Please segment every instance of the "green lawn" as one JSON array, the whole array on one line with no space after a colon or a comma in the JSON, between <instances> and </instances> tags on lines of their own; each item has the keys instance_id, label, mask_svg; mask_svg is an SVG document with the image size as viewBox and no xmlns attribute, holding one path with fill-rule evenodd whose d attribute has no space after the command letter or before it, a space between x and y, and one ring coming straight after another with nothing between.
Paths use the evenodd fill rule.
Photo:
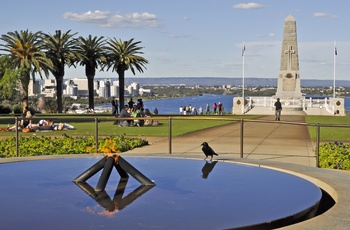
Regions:
<instances>
[{"instance_id":1,"label":"green lawn","mask_svg":"<svg viewBox=\"0 0 350 230\"><path fill-rule=\"evenodd\" d=\"M55 117L49 116L55 121L72 124L77 129L66 131L40 132L34 133L19 133L19 135L28 136L36 135L45 136L61 136L62 134L66 134L70 136L88 136L95 135L95 124L94 119L97 117L104 119L98 123L98 130L99 136L113 136L121 134L125 134L128 136L165 136L169 135L169 116L158 116L157 118L161 124L157 126L131 127L119 127L113 124L113 120L105 120L113 118L110 116L101 116L97 115L85 116L81 116L53 115ZM258 116L237 116L227 115L225 116L172 116L172 135L177 136L204 129L227 124L242 119L252 119L260 117ZM350 128L326 127L321 127L321 142L335 141L350 142ZM309 124L322 124L320 125L337 124L350 125L350 116L306 116L306 122ZM9 118L3 117L0 120L0 127L7 127L7 123L14 121L13 117ZM308 127L312 140L316 140L316 129L313 125ZM0 132L0 137L5 137L14 136L16 132ZM41 117L37 115L36 119L47 118L48 115ZM179 119L187 118L189 120L179 120Z\"/></svg>"},{"instance_id":2,"label":"green lawn","mask_svg":"<svg viewBox=\"0 0 350 230\"><path fill-rule=\"evenodd\" d=\"M350 116L306 116L306 122L309 124L315 124L319 123L321 127L320 130L320 141L325 142L332 142L336 141L341 142L350 142ZM308 127L310 134L311 138L316 141L316 127L312 126ZM323 127L321 126L330 125L335 125L333 124L342 125L347 125L348 127L349 128L341 127Z\"/></svg>"},{"instance_id":3,"label":"green lawn","mask_svg":"<svg viewBox=\"0 0 350 230\"><path fill-rule=\"evenodd\" d=\"M188 120L182 120L185 116L174 116L172 121L172 135L177 136L192 132L226 124L231 123L243 118L246 119L252 119L258 116L187 116ZM102 120L104 119L110 119L113 117L102 117L102 119L98 124L98 130L99 136L112 136L121 134L125 134L128 136L165 136L169 135L169 117L161 116L152 119L157 119L161 125L154 126L132 127L120 127L117 125L113 125L113 120ZM23 133L21 132L18 134L25 136L37 135L44 136L59 136L63 134L66 134L70 136L88 136L95 135L95 126L94 117L87 118L85 115L84 119L89 119L89 121L75 122L74 119L80 119L83 117L69 116L64 117L53 117L54 122L57 118L61 122L68 123L76 128L75 130L44 132ZM15 132L0 132L0 137L15 136ZM8 127L2 121L0 127ZM40 120L40 117L35 118ZM205 119L203 120L197 120L199 119Z\"/></svg>"}]
</instances>

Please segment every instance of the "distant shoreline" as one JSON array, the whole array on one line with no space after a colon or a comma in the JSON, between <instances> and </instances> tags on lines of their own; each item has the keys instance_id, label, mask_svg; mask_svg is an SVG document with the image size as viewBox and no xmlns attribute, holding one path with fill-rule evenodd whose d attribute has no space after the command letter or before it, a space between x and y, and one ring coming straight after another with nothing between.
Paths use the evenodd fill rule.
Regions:
<instances>
[{"instance_id":1,"label":"distant shoreline","mask_svg":"<svg viewBox=\"0 0 350 230\"><path fill-rule=\"evenodd\" d=\"M199 85L208 86L227 85L231 85L238 86L242 85L242 78L235 78L213 77L175 77L163 78L141 77L125 77L126 84L130 84L136 82L141 85L183 85L192 86ZM277 78L245 78L245 86L268 86L277 87ZM301 87L324 87L333 86L333 79L328 80L308 79L301 79ZM336 80L336 87L350 87L350 80Z\"/></svg>"}]
</instances>

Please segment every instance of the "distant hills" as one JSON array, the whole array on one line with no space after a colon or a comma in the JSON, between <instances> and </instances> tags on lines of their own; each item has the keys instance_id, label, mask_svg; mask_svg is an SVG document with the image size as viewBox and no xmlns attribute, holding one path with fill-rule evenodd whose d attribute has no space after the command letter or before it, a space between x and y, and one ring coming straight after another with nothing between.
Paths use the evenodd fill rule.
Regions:
<instances>
[{"instance_id":1,"label":"distant hills","mask_svg":"<svg viewBox=\"0 0 350 230\"><path fill-rule=\"evenodd\" d=\"M170 77L164 78L130 77L126 77L125 80L126 85L136 82L140 85L181 85L179 84L190 86L200 85L205 86L218 86L223 85L242 86L242 78L234 78L212 77ZM277 78L245 78L245 86L268 86L277 87ZM305 80L301 79L301 87L326 87L333 86L333 80ZM336 86L350 87L350 81L346 80L336 80ZM111 80L117 80L116 78Z\"/></svg>"}]
</instances>

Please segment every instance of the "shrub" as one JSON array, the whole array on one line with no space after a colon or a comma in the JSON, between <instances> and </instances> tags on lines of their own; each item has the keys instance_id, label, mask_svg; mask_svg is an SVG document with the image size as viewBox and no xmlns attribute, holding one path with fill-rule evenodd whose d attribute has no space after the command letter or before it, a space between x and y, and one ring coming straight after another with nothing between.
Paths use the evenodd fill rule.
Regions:
<instances>
[{"instance_id":1,"label":"shrub","mask_svg":"<svg viewBox=\"0 0 350 230\"><path fill-rule=\"evenodd\" d=\"M31 138L23 137L19 137L19 147L18 151L20 156L31 156L50 155L71 154L94 153L96 148L95 144L95 140L93 136L85 137L71 137L63 133L62 137L29 137ZM100 138L98 152L101 153L117 153L124 152L128 150L146 145L148 145L148 141L140 138L128 138L123 135L113 137L108 137ZM16 157L16 146L15 137L10 137L2 140L0 143L0 157Z\"/></svg>"},{"instance_id":2,"label":"shrub","mask_svg":"<svg viewBox=\"0 0 350 230\"><path fill-rule=\"evenodd\" d=\"M22 106L20 105L14 105L12 109L14 114L22 114Z\"/></svg>"},{"instance_id":3,"label":"shrub","mask_svg":"<svg viewBox=\"0 0 350 230\"><path fill-rule=\"evenodd\" d=\"M0 114L10 114L12 111L10 107L8 106L6 106L0 105Z\"/></svg>"},{"instance_id":4,"label":"shrub","mask_svg":"<svg viewBox=\"0 0 350 230\"><path fill-rule=\"evenodd\" d=\"M346 170L350 170L350 144L346 144L339 142L335 142L333 143L325 143L321 145L320 144L319 155L319 166L323 168L328 168Z\"/></svg>"}]
</instances>

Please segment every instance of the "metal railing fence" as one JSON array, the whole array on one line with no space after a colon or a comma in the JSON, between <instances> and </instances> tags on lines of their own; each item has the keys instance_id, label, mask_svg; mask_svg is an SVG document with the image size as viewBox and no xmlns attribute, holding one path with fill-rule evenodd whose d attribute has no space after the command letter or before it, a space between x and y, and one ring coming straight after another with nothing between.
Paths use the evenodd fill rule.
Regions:
<instances>
[{"instance_id":1,"label":"metal railing fence","mask_svg":"<svg viewBox=\"0 0 350 230\"><path fill-rule=\"evenodd\" d=\"M172 141L173 137L172 135L173 125L172 121L177 120L216 120L225 121L240 122L240 158L244 158L244 125L246 122L261 123L277 123L273 121L254 119L239 119L226 116L205 117L199 116L171 116L167 117L163 116L157 116L156 115L156 120L168 120L168 140L169 146L168 153L172 155ZM284 121L279 121L279 124L293 125L310 126L315 128L316 132L316 145L315 149L316 161L316 167L319 167L319 154L321 131L321 127L344 128L350 128L350 125L341 124L331 124L309 123L292 122ZM95 131L94 133L96 149L96 153L98 152L99 128L99 122L104 121L136 120L133 118L122 118L94 117L95 127ZM16 157L19 157L19 153L18 149L19 145L18 141L19 139L19 135L18 126L17 127L15 132L16 150ZM146 120L151 118L139 117L138 116L137 120ZM70 121L79 120L81 121L81 118L69 118ZM15 124L18 125L18 120L17 116L15 119ZM90 122L93 119L89 118ZM152 117L153 120L155 117Z\"/></svg>"}]
</instances>

